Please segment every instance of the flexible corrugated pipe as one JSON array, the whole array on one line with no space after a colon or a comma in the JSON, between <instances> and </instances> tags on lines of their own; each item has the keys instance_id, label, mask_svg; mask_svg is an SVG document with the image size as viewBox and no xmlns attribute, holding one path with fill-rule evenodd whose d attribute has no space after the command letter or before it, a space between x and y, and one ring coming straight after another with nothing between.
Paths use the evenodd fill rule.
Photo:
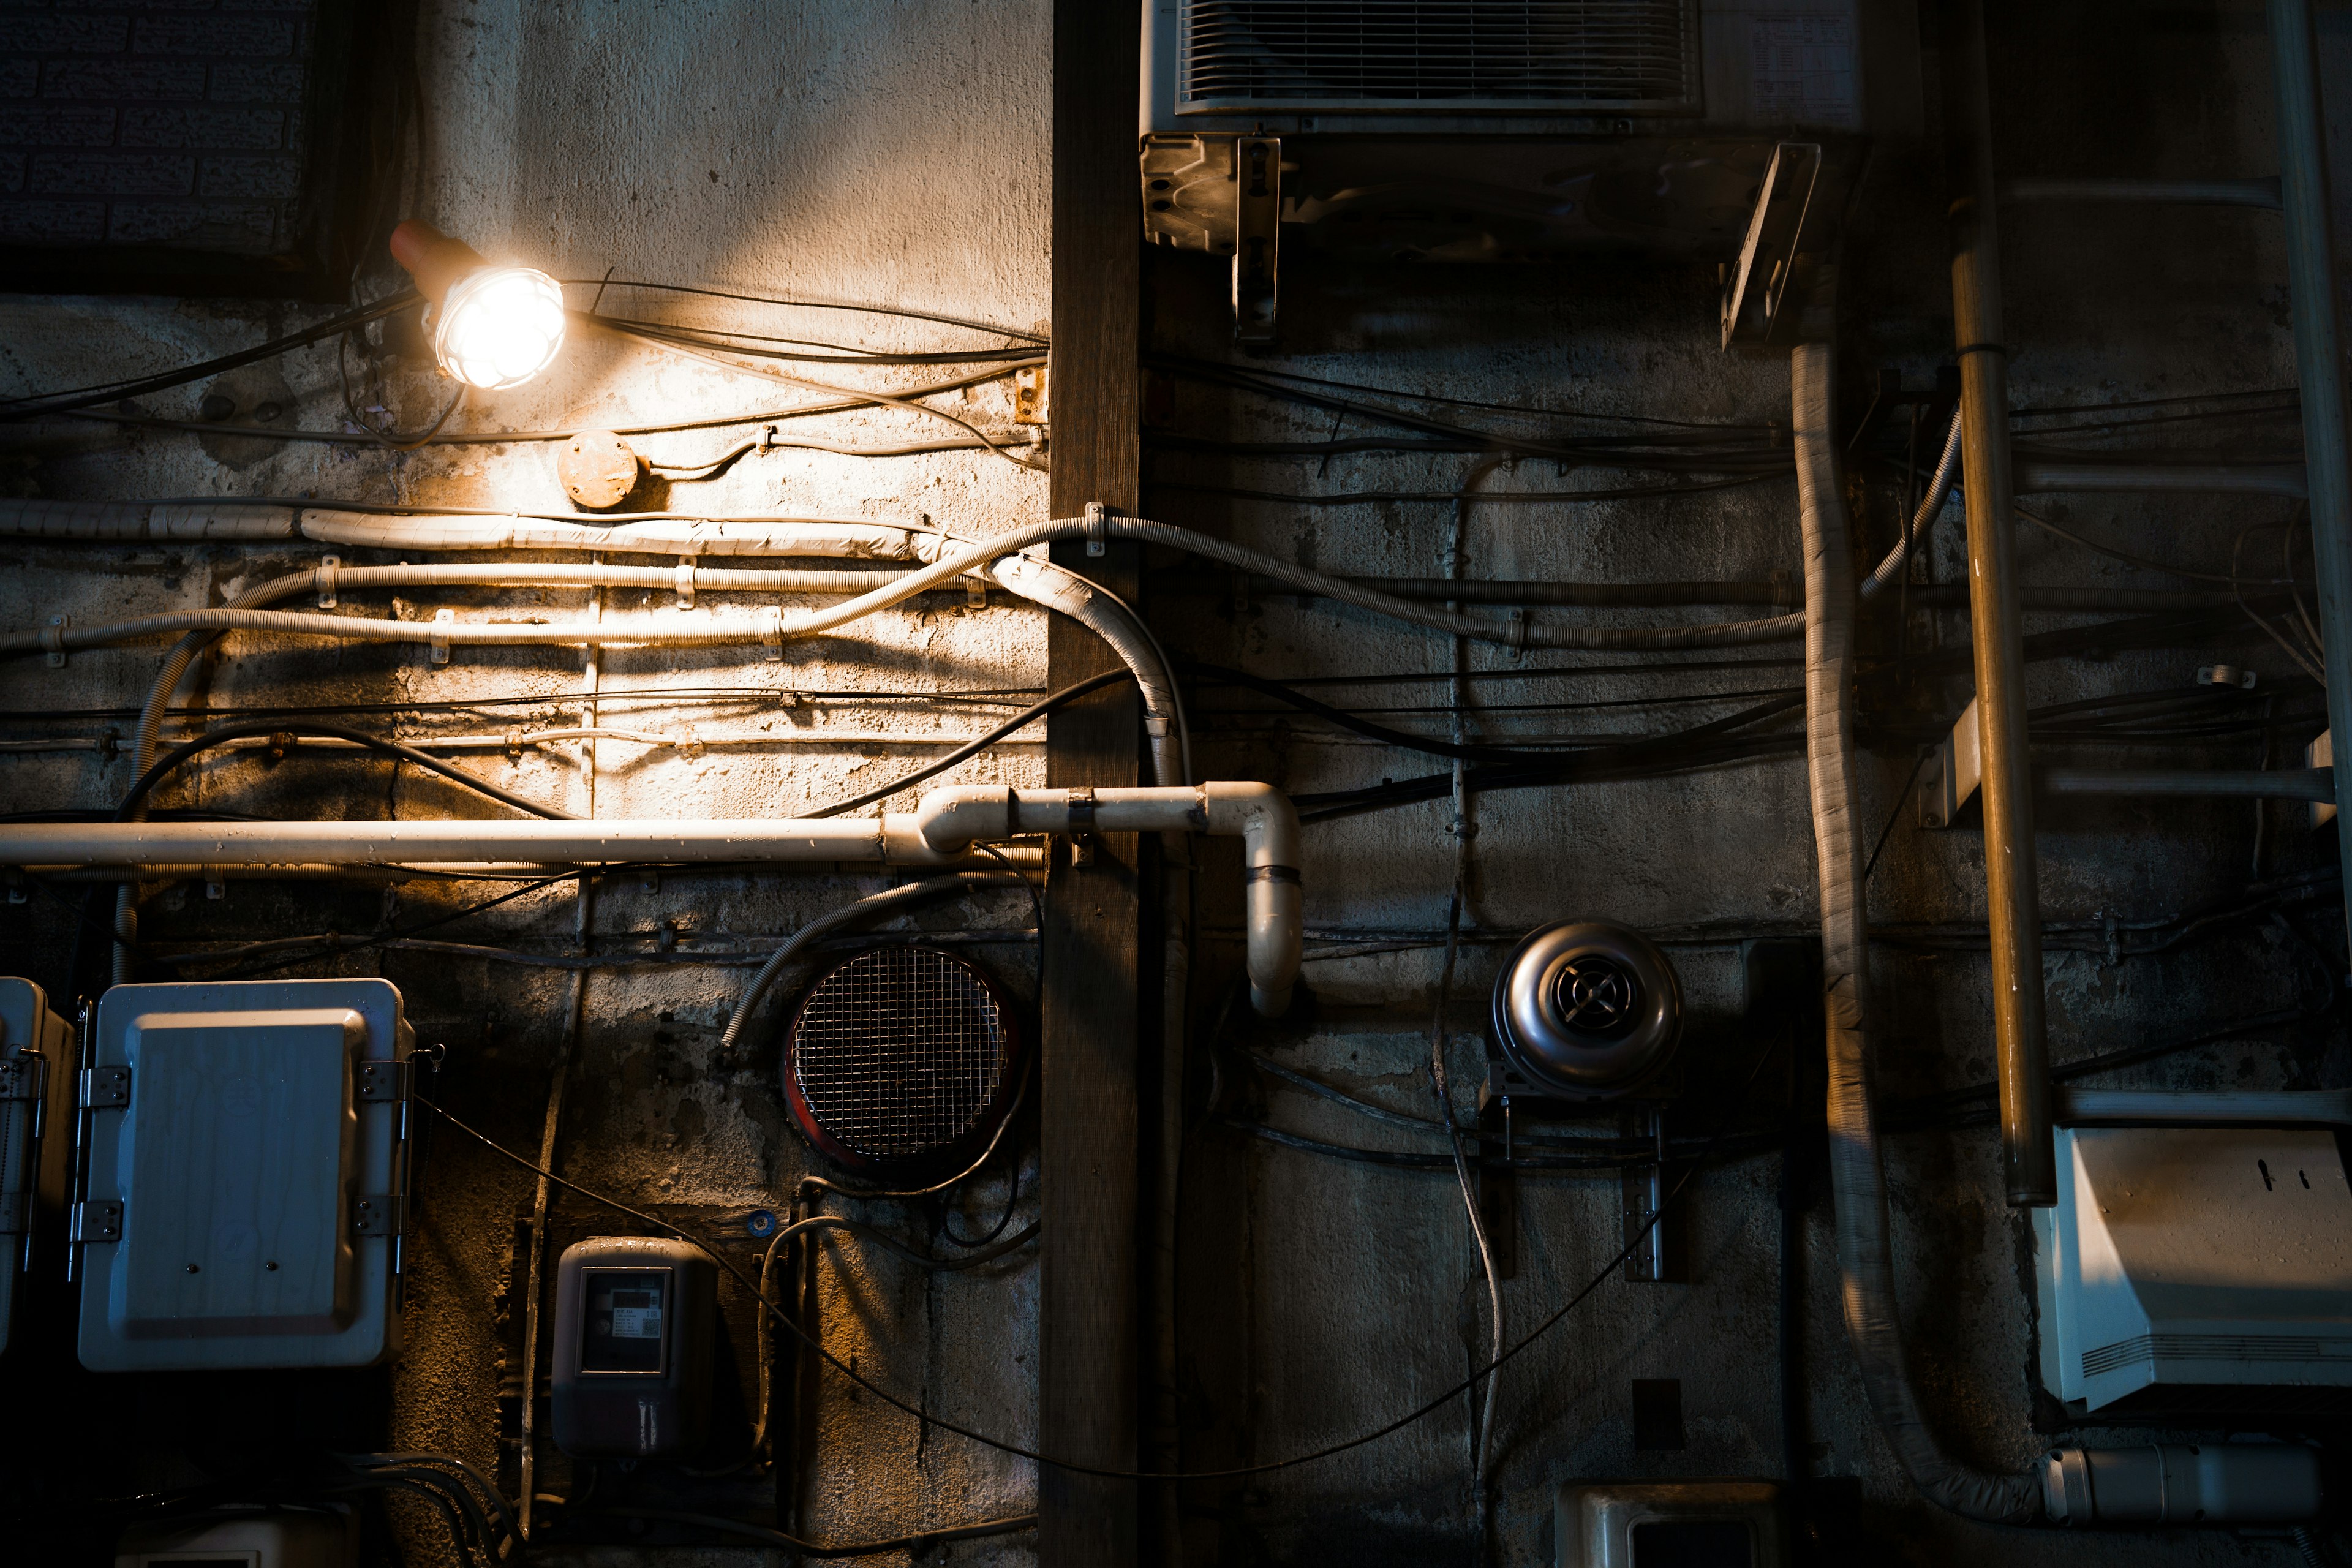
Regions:
<instances>
[{"instance_id":1,"label":"flexible corrugated pipe","mask_svg":"<svg viewBox=\"0 0 2352 1568\"><path fill-rule=\"evenodd\" d=\"M1948 1458L1927 1425L1910 1378L1895 1300L1888 1210L1871 1095L1864 827L1858 816L1853 729L1853 654L1857 591L1835 454L1832 349L1810 342L1795 349L1791 362L1792 419L1804 548L1807 758L1819 872L1828 1057L1830 1159L1843 1311L1866 1394L1880 1427L1914 1482L1928 1499L1960 1515L1990 1521L2030 1524L2041 1516L2041 1488L2031 1476L1983 1474Z\"/></svg>"}]
</instances>

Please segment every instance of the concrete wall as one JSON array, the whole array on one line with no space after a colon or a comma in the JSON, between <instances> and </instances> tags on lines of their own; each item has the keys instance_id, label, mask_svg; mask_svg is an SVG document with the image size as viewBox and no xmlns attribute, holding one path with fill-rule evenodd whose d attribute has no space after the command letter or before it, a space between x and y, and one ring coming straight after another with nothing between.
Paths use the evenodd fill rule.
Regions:
<instances>
[{"instance_id":1,"label":"concrete wall","mask_svg":"<svg viewBox=\"0 0 2352 1568\"><path fill-rule=\"evenodd\" d=\"M1025 329L1046 313L1051 12L1043 0L734 5L678 0L430 0L424 21L425 157L405 207L500 257L613 285L604 309L908 349L980 341L944 328L625 291L631 279L909 308ZM1450 1175L1325 1162L1220 1126L1233 1113L1343 1144L1431 1148L1248 1070L1252 1050L1418 1115L1456 841L1440 802L1313 827L1306 866L1314 1010L1302 1021L1210 1030L1234 955L1231 877L1211 879L1186 1107L1175 1380L1192 1468L1273 1460L1373 1426L1462 1376L1484 1345L1477 1270ZM1007 710L1002 702L908 703L902 693L1039 688L1044 629L1034 611L940 595L774 658L614 651L603 663L603 720L712 742L697 758L612 742L467 759L501 784L599 815L783 815L884 780ZM1458 1105L1478 1075L1484 1001L1501 945L1541 921L1605 915L1666 939L1691 997L1688 1113L1778 1098L1787 1071L1739 1026L1739 941L1809 929L1815 879L1801 769L1782 760L1652 782L1506 793L1480 800L1447 1029ZM758 952L878 878L786 873L612 879L593 896L584 1019L562 1106L561 1167L584 1184L709 1221L782 1200L813 1160L784 1122L766 1061L719 1063L717 1038ZM1493 1560L1549 1563L1553 1488L1575 1478L1778 1475L1777 1165L1769 1153L1706 1168L1688 1190L1689 1284L1606 1283L1502 1379ZM1735 422L1787 421L1785 360L1717 353L1712 271L1598 261L1552 268L1295 269L1285 279L1283 369L1459 397ZM2025 214L2008 231L2016 398L2021 406L2293 384L2275 217L2231 213ZM2234 6L2172 12L2116 36L2092 8L1996 7L1997 120L2011 172L2221 175L2271 170L2260 14ZM2023 1222L2000 1206L1994 1136L1970 1129L1905 1134L1890 1145L1903 1289L1926 1401L1954 1447L1988 1466L2021 1465L2054 1434L2033 1394ZM548 442L383 452L60 423L0 436L0 487L41 497L268 495L563 511ZM1183 1494L1183 1557L1195 1564L1469 1560L1468 1423L1459 1402L1392 1438L1300 1470ZM446 1131L436 1141L402 1363L389 1373L389 1444L498 1463L502 1296L528 1179ZM1034 1261L928 1277L846 1242L827 1247L821 1315L831 1349L930 1410L1023 1441L1034 1431ZM1805 1363L1816 1476L1858 1479L1843 1550L1865 1562L2288 1562L2276 1539L1997 1537L1919 1504L1871 1424L1840 1328L1826 1195L1814 1194L1805 1224ZM1910 1096L1989 1077L1979 838L1896 826L1875 879L1887 1088ZM1798 567L1792 484L1662 500L1470 509L1466 574L1597 580L1751 578ZM382 973L401 984L421 1038L450 1047L442 1091L513 1147L536 1144L573 993L572 971L391 949L301 971ZM808 1534L865 1539L1024 1510L1033 1468L915 1424L826 1376L796 1489ZM543 698L534 706L402 718L403 735L576 723L583 675L574 655L385 652L239 637L198 689L210 706ZM676 510L844 516L990 530L1043 515L1044 477L970 452L873 460L785 450L668 491ZM2187 803L2053 812L2042 839L2051 921L2150 920L2248 880L2250 809ZM2053 953L2053 1056L2070 1058L2288 1005L2304 961L2275 931L2231 931L2157 961ZM1935 157L1894 148L1878 167L1846 258L1845 380L1893 364L1921 385L1951 346ZM310 319L249 302L0 297L0 395L170 366ZM805 395L631 346L579 341L550 376L461 409L453 429L563 430L784 407ZM1176 651L1278 678L1444 670L1449 644L1320 603L1166 592L1155 615ZM317 551L10 544L0 626L206 604ZM1332 571L1438 575L1447 506L1281 507L1147 486L1147 510ZM146 917L154 952L418 921L477 894L235 883L161 893ZM486 811L437 783L351 757L265 765L249 756L193 769L173 803L290 816ZM1236 713L1232 690L1195 692L1202 772L1317 792L1423 773L1443 764ZM1506 1315L1519 1331L1584 1286L1622 1245L1614 1177L1528 1177ZM297 1397L173 1385L142 1395L172 1417L135 1456L143 1487L185 1484L201 1460L321 1416ZM120 715L33 721L30 711L136 707L157 658L147 647L5 668L9 736L129 731ZM2193 1051L2116 1082L2315 1087L2352 1071L2334 1018ZM2153 557L2212 564L2276 504L2082 498L2070 524ZM1274 491L1453 490L1472 459L1342 456L1327 466L1157 456L1154 475ZM1592 669L1481 700L1602 701L1792 683L1788 662L1677 677L1603 673L1624 658L1486 650L1480 670ZM2284 676L2284 659L2239 639L2034 667L2035 702L2179 685L2221 655ZM1227 356L1224 278L1203 258L1155 258L1146 274L1153 346ZM1164 389L1172 428L1236 440L1325 439L1329 417L1176 384ZM130 777L122 758L79 752L0 757L19 809L110 805ZM280 400L307 428L341 423L335 357L316 350L236 375L240 401ZM1891 721L1948 725L1966 689L1927 679L1873 742L1864 800L1874 825L1895 811L1913 754ZM458 929L544 961L577 956L574 895L552 888ZM922 916L1027 990L1026 904L1007 895ZM62 975L79 890L6 908L5 937L37 977ZM1662 729L1678 708L1480 714L1486 739ZM394 599L403 617L579 614L584 595L447 592ZM1680 1378L1690 1445L1677 1454L1633 1451L1630 1380ZM2029 583L2170 584L2039 537L2022 546ZM776 1490L757 1478L699 1492L608 1470L597 1497L764 1507ZM429 419L444 385L411 364L381 389L404 428ZM932 425L882 411L825 420L840 440L923 439ZM1039 782L1041 751L1020 743L961 766L953 779ZM684 464L740 438L718 429L644 437L642 450ZM2269 826L2273 872L2323 858L2283 808ZM1485 481L1515 491L1602 482L1524 462ZM1018 1536L945 1549L958 1564L1030 1561ZM993 430L1010 426L1004 384L950 404ZM1854 486L1864 539L1890 534L1885 487ZM1350 691L1349 702L1442 704L1427 684ZM565 1496L587 1484L550 1449L538 1489ZM961 1205L984 1226L1008 1194L996 1174ZM875 1217L928 1238L937 1211L911 1204ZM616 1564L657 1554L602 1545L550 1556ZM2297 918L2329 952L2341 942L2324 903ZM614 592L608 617L654 614L662 596ZM1960 575L1958 527L1938 532L1938 579ZM658 1561L762 1561L752 1550L706 1548ZM556 1235L592 1233L593 1212L564 1204ZM2330 89L2352 79L2331 31ZM146 405L180 415L199 387Z\"/></svg>"}]
</instances>

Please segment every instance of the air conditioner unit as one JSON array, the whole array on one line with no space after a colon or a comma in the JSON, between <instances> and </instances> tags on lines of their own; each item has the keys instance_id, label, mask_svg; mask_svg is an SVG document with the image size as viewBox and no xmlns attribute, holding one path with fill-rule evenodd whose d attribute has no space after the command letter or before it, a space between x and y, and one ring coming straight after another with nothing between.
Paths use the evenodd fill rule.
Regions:
<instances>
[{"instance_id":1,"label":"air conditioner unit","mask_svg":"<svg viewBox=\"0 0 2352 1568\"><path fill-rule=\"evenodd\" d=\"M2055 1150L2062 1176L2057 1206L2034 1211L2041 1371L2047 1390L2077 1416L2172 1418L2256 1414L2336 1415L2352 1407L2352 1198L2338 1134L2352 1122L2352 1091L2210 1092L2065 1090L2059 1099Z\"/></svg>"},{"instance_id":2,"label":"air conditioner unit","mask_svg":"<svg viewBox=\"0 0 2352 1568\"><path fill-rule=\"evenodd\" d=\"M1917 136L1921 118L1916 7L1906 0L1145 0L1140 174L1148 239L1233 259L1237 334L1247 343L1271 340L1281 247L1366 259L1538 262L1600 249L1725 264L1729 286L1725 338L1786 336L1804 301L1791 282L1798 258L1824 252L1871 144Z\"/></svg>"}]
</instances>

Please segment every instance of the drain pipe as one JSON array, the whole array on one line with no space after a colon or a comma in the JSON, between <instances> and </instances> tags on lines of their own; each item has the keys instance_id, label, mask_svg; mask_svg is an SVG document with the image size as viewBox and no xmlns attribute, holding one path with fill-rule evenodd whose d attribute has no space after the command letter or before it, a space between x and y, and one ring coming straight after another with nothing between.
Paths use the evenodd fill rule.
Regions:
<instances>
[{"instance_id":1,"label":"drain pipe","mask_svg":"<svg viewBox=\"0 0 2352 1568\"><path fill-rule=\"evenodd\" d=\"M2016 583L2008 398L1982 0L1961 0L1947 50L1950 83L1946 97L1959 127L1958 150L1966 174L1953 205L1952 287L1962 385L1961 421L1973 657L1982 773L1984 844L1993 992L1993 1014L2007 1201L2011 1207L2047 1207L2057 1201L2048 1074L2044 985L2023 669L2021 614Z\"/></svg>"},{"instance_id":2,"label":"drain pipe","mask_svg":"<svg viewBox=\"0 0 2352 1568\"><path fill-rule=\"evenodd\" d=\"M1961 1466L1946 1455L1925 1422L1910 1378L1895 1302L1888 1209L1871 1097L1866 923L1863 884L1864 829L1858 815L1853 727L1856 585L1835 458L1832 349L1823 342L1797 346L1791 359L1792 424L1803 535L1806 591L1807 759L1819 871L1828 1056L1830 1159L1843 1300L1847 1327L1874 1415L1914 1483L1932 1500L1967 1517L2001 1522L2032 1523L2041 1512L2040 1486L2034 1477L1989 1475Z\"/></svg>"},{"instance_id":3,"label":"drain pipe","mask_svg":"<svg viewBox=\"0 0 2352 1568\"><path fill-rule=\"evenodd\" d=\"M2295 348L2300 386L2308 500L2315 560L2331 734L2352 736L2352 458L2348 458L2320 90L2308 0L2268 0L2268 16L2274 58L2277 137ZM2352 822L2352 767L2336 771L2336 802L2344 821ZM2352 831L2338 836L2339 861L2352 889Z\"/></svg>"}]
</instances>

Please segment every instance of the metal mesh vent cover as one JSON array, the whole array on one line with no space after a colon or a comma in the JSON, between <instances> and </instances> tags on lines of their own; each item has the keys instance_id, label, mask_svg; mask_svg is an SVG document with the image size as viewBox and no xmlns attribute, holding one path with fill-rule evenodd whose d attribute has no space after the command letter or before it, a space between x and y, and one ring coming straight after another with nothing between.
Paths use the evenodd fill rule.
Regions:
<instances>
[{"instance_id":1,"label":"metal mesh vent cover","mask_svg":"<svg viewBox=\"0 0 2352 1568\"><path fill-rule=\"evenodd\" d=\"M790 1026L783 1058L789 1108L804 1133L823 1151L851 1164L908 1163L945 1153L972 1137L1001 1113L1014 1066L1016 1040L1009 1010L994 988L974 966L948 953L918 947L883 947L855 955L824 975L803 1000Z\"/></svg>"},{"instance_id":2,"label":"metal mesh vent cover","mask_svg":"<svg viewBox=\"0 0 2352 1568\"><path fill-rule=\"evenodd\" d=\"M1649 107L1690 103L1697 98L1696 23L1690 0L1181 0L1179 98L1223 108Z\"/></svg>"}]
</instances>

